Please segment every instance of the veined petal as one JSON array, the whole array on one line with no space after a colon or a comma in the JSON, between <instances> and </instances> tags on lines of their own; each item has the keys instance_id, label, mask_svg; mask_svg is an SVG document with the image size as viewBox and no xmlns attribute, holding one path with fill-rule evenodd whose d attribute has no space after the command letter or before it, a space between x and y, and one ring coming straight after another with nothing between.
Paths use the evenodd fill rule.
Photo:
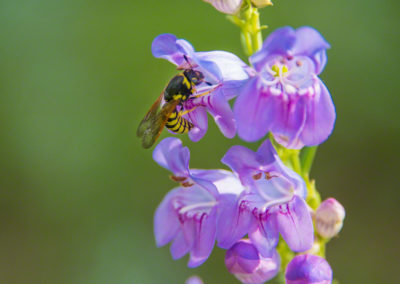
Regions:
<instances>
[{"instance_id":1,"label":"veined petal","mask_svg":"<svg viewBox=\"0 0 400 284\"><path fill-rule=\"evenodd\" d=\"M170 251L173 259L175 260L180 258L184 256L185 254L189 252L193 245L193 240L190 239L186 240L183 231L181 230L173 241L170 247Z\"/></svg>"},{"instance_id":2,"label":"veined petal","mask_svg":"<svg viewBox=\"0 0 400 284\"><path fill-rule=\"evenodd\" d=\"M196 219L195 229L196 227L196 238L190 255L190 259L188 263L188 267L196 267L202 264L209 256L214 246L216 235L216 209L212 209L209 215L203 214L198 221Z\"/></svg>"},{"instance_id":3,"label":"veined petal","mask_svg":"<svg viewBox=\"0 0 400 284\"><path fill-rule=\"evenodd\" d=\"M239 240L249 232L255 225L254 219L251 214L246 207L240 205L237 201L237 197L234 195L225 195L220 197L220 213L218 218L217 229L217 236L218 246L222 248L226 249L230 248L233 244Z\"/></svg>"},{"instance_id":4,"label":"veined petal","mask_svg":"<svg viewBox=\"0 0 400 284\"><path fill-rule=\"evenodd\" d=\"M275 120L277 109L279 108L278 101L264 93L260 84L258 76L249 80L247 84L243 88L242 92L237 98L234 107L234 116L236 120L238 130L238 134L244 141L252 142L260 139L266 135L269 129Z\"/></svg>"},{"instance_id":5,"label":"veined petal","mask_svg":"<svg viewBox=\"0 0 400 284\"><path fill-rule=\"evenodd\" d=\"M155 148L153 152L153 159L161 166L169 170L178 176L187 177L189 174L189 168L190 152L188 148L183 146L181 140L177 138L170 137L162 140Z\"/></svg>"},{"instance_id":6,"label":"veined petal","mask_svg":"<svg viewBox=\"0 0 400 284\"><path fill-rule=\"evenodd\" d=\"M304 26L299 28L295 31L297 40L291 50L293 54L300 55L304 55L309 57L314 60L315 66L316 68L315 73L318 74L322 71L325 65L327 60L326 55L326 49L330 48L329 44L322 36L318 31L311 27Z\"/></svg>"},{"instance_id":7,"label":"veined petal","mask_svg":"<svg viewBox=\"0 0 400 284\"><path fill-rule=\"evenodd\" d=\"M156 210L154 218L154 232L157 246L163 246L175 238L179 231L180 225L177 215L172 203L173 198L177 195L181 188L176 188L168 193L164 198L161 203Z\"/></svg>"},{"instance_id":8,"label":"veined petal","mask_svg":"<svg viewBox=\"0 0 400 284\"><path fill-rule=\"evenodd\" d=\"M204 62L213 62L218 69L218 79L223 82L232 81L242 81L248 79L249 75L246 71L247 66L240 58L233 54L229 52L223 51L212 51L208 52L197 52L196 56L200 66Z\"/></svg>"},{"instance_id":9,"label":"veined petal","mask_svg":"<svg viewBox=\"0 0 400 284\"><path fill-rule=\"evenodd\" d=\"M301 134L301 139L305 145L310 146L319 144L326 140L332 132L334 127L336 117L335 108L332 99L328 90L322 81L318 79L318 85L321 91L307 101L307 112L305 124Z\"/></svg>"},{"instance_id":10,"label":"veined petal","mask_svg":"<svg viewBox=\"0 0 400 284\"><path fill-rule=\"evenodd\" d=\"M279 109L276 110L276 117L274 122L270 129L278 143L289 149L299 149L304 146L300 141L299 137L304 126L306 119L306 108L303 97L293 97L286 100L281 100L279 105Z\"/></svg>"},{"instance_id":11,"label":"veined petal","mask_svg":"<svg viewBox=\"0 0 400 284\"><path fill-rule=\"evenodd\" d=\"M242 5L243 0L204 0L204 1L209 3L214 6L217 10L223 13L229 14L233 14L237 13L240 9Z\"/></svg>"},{"instance_id":12,"label":"veined petal","mask_svg":"<svg viewBox=\"0 0 400 284\"><path fill-rule=\"evenodd\" d=\"M194 50L191 44L185 40L181 39L178 39L175 35L171 34L161 34L154 39L152 45L152 52L154 57L159 58L163 58L178 66L185 62L183 55L185 54L188 55L194 54Z\"/></svg>"},{"instance_id":13,"label":"veined petal","mask_svg":"<svg viewBox=\"0 0 400 284\"><path fill-rule=\"evenodd\" d=\"M296 252L302 252L308 250L312 247L314 238L313 225L310 213L304 200L300 197L294 196L293 200L285 205L280 205L275 213L277 222L278 229L284 239L292 251Z\"/></svg>"},{"instance_id":14,"label":"veined petal","mask_svg":"<svg viewBox=\"0 0 400 284\"><path fill-rule=\"evenodd\" d=\"M190 121L194 124L195 127L189 132L189 137L192 141L196 142L200 140L205 134L207 132L208 124L207 113L205 108L200 106L196 108L196 109L186 115L188 116Z\"/></svg>"},{"instance_id":15,"label":"veined petal","mask_svg":"<svg viewBox=\"0 0 400 284\"><path fill-rule=\"evenodd\" d=\"M262 218L260 217L257 229L256 229L249 233L249 237L252 242L256 247L262 256L266 257L270 257L273 253L278 243L279 239L279 235L275 217L271 214L267 214L266 217Z\"/></svg>"}]
</instances>

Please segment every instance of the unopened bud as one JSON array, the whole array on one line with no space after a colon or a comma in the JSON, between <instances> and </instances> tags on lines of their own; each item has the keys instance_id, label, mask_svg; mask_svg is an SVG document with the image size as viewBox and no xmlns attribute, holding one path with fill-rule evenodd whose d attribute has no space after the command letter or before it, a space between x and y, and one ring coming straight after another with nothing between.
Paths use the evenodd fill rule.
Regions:
<instances>
[{"instance_id":1,"label":"unopened bud","mask_svg":"<svg viewBox=\"0 0 400 284\"><path fill-rule=\"evenodd\" d=\"M286 284L331 284L332 280L332 271L330 266L324 258L317 256L309 254L299 255L295 256L287 266L285 274Z\"/></svg>"},{"instance_id":2,"label":"unopened bud","mask_svg":"<svg viewBox=\"0 0 400 284\"><path fill-rule=\"evenodd\" d=\"M197 276L192 276L188 278L185 282L185 284L204 284L201 278Z\"/></svg>"},{"instance_id":3,"label":"unopened bud","mask_svg":"<svg viewBox=\"0 0 400 284\"><path fill-rule=\"evenodd\" d=\"M204 1L209 3L214 6L217 10L223 13L230 14L236 14L240 9L242 5L243 1L244 0L204 0Z\"/></svg>"},{"instance_id":4,"label":"unopened bud","mask_svg":"<svg viewBox=\"0 0 400 284\"><path fill-rule=\"evenodd\" d=\"M273 278L278 273L280 266L280 258L276 250L271 251L271 257L265 257L261 256L255 246L247 239L242 239L235 244L226 252L225 263L230 273L231 273L244 284L260 284Z\"/></svg>"},{"instance_id":5,"label":"unopened bud","mask_svg":"<svg viewBox=\"0 0 400 284\"><path fill-rule=\"evenodd\" d=\"M269 0L251 0L251 1L255 7L259 8L263 8L264 7L273 5L273 3Z\"/></svg>"},{"instance_id":6,"label":"unopened bud","mask_svg":"<svg viewBox=\"0 0 400 284\"><path fill-rule=\"evenodd\" d=\"M343 225L343 221L345 217L345 209L337 200L333 198L329 198L322 202L316 211L315 216L315 222L316 230L321 237L327 238L331 238L337 235L340 231Z\"/></svg>"}]
</instances>

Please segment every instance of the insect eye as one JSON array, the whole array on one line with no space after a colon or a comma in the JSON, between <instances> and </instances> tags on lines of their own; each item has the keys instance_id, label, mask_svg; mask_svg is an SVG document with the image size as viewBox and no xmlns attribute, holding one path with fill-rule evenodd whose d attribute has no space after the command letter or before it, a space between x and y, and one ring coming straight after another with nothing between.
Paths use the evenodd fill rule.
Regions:
<instances>
[{"instance_id":1,"label":"insect eye","mask_svg":"<svg viewBox=\"0 0 400 284\"><path fill-rule=\"evenodd\" d=\"M197 83L198 79L196 78L192 78L192 82L195 83Z\"/></svg>"}]
</instances>

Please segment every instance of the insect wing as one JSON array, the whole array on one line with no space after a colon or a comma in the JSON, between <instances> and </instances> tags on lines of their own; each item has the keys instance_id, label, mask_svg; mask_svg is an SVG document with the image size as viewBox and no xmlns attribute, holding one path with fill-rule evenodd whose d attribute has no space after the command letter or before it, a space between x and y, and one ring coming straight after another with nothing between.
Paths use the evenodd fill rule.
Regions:
<instances>
[{"instance_id":1,"label":"insect wing","mask_svg":"<svg viewBox=\"0 0 400 284\"><path fill-rule=\"evenodd\" d=\"M142 137L146 130L151 127L152 122L159 111L160 109L160 105L163 97L163 93L161 93L161 94L158 98L153 104L142 120L139 125L136 133L138 137Z\"/></svg>"},{"instance_id":2,"label":"insect wing","mask_svg":"<svg viewBox=\"0 0 400 284\"><path fill-rule=\"evenodd\" d=\"M160 111L155 114L157 115L152 116L149 120L150 123L148 127L146 127L142 134L142 144L143 148L150 148L154 143L160 135L168 119L171 114L175 109L179 102L180 101L174 100L176 101L171 101L164 104Z\"/></svg>"}]
</instances>

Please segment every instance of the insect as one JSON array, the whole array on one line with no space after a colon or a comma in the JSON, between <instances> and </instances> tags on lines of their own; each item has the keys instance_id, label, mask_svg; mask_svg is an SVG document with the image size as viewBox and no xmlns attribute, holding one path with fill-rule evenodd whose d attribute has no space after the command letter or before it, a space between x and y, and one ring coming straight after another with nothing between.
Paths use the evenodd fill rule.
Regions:
<instances>
[{"instance_id":1,"label":"insect","mask_svg":"<svg viewBox=\"0 0 400 284\"><path fill-rule=\"evenodd\" d=\"M142 139L142 146L145 148L150 148L155 142L161 133L161 132L165 125L171 131L182 134L187 133L193 128L193 124L182 116L195 109L182 111L183 108L182 103L189 99L205 95L212 91L208 91L200 95L193 96L196 92L196 86L204 82L204 77L202 72L194 70L192 66L189 64L189 68L187 68L172 78L164 90L158 98L153 104L139 125L136 135ZM160 106L164 97L165 103L161 108ZM187 58L184 59L189 63ZM210 85L210 83L206 82L206 84Z\"/></svg>"}]
</instances>

